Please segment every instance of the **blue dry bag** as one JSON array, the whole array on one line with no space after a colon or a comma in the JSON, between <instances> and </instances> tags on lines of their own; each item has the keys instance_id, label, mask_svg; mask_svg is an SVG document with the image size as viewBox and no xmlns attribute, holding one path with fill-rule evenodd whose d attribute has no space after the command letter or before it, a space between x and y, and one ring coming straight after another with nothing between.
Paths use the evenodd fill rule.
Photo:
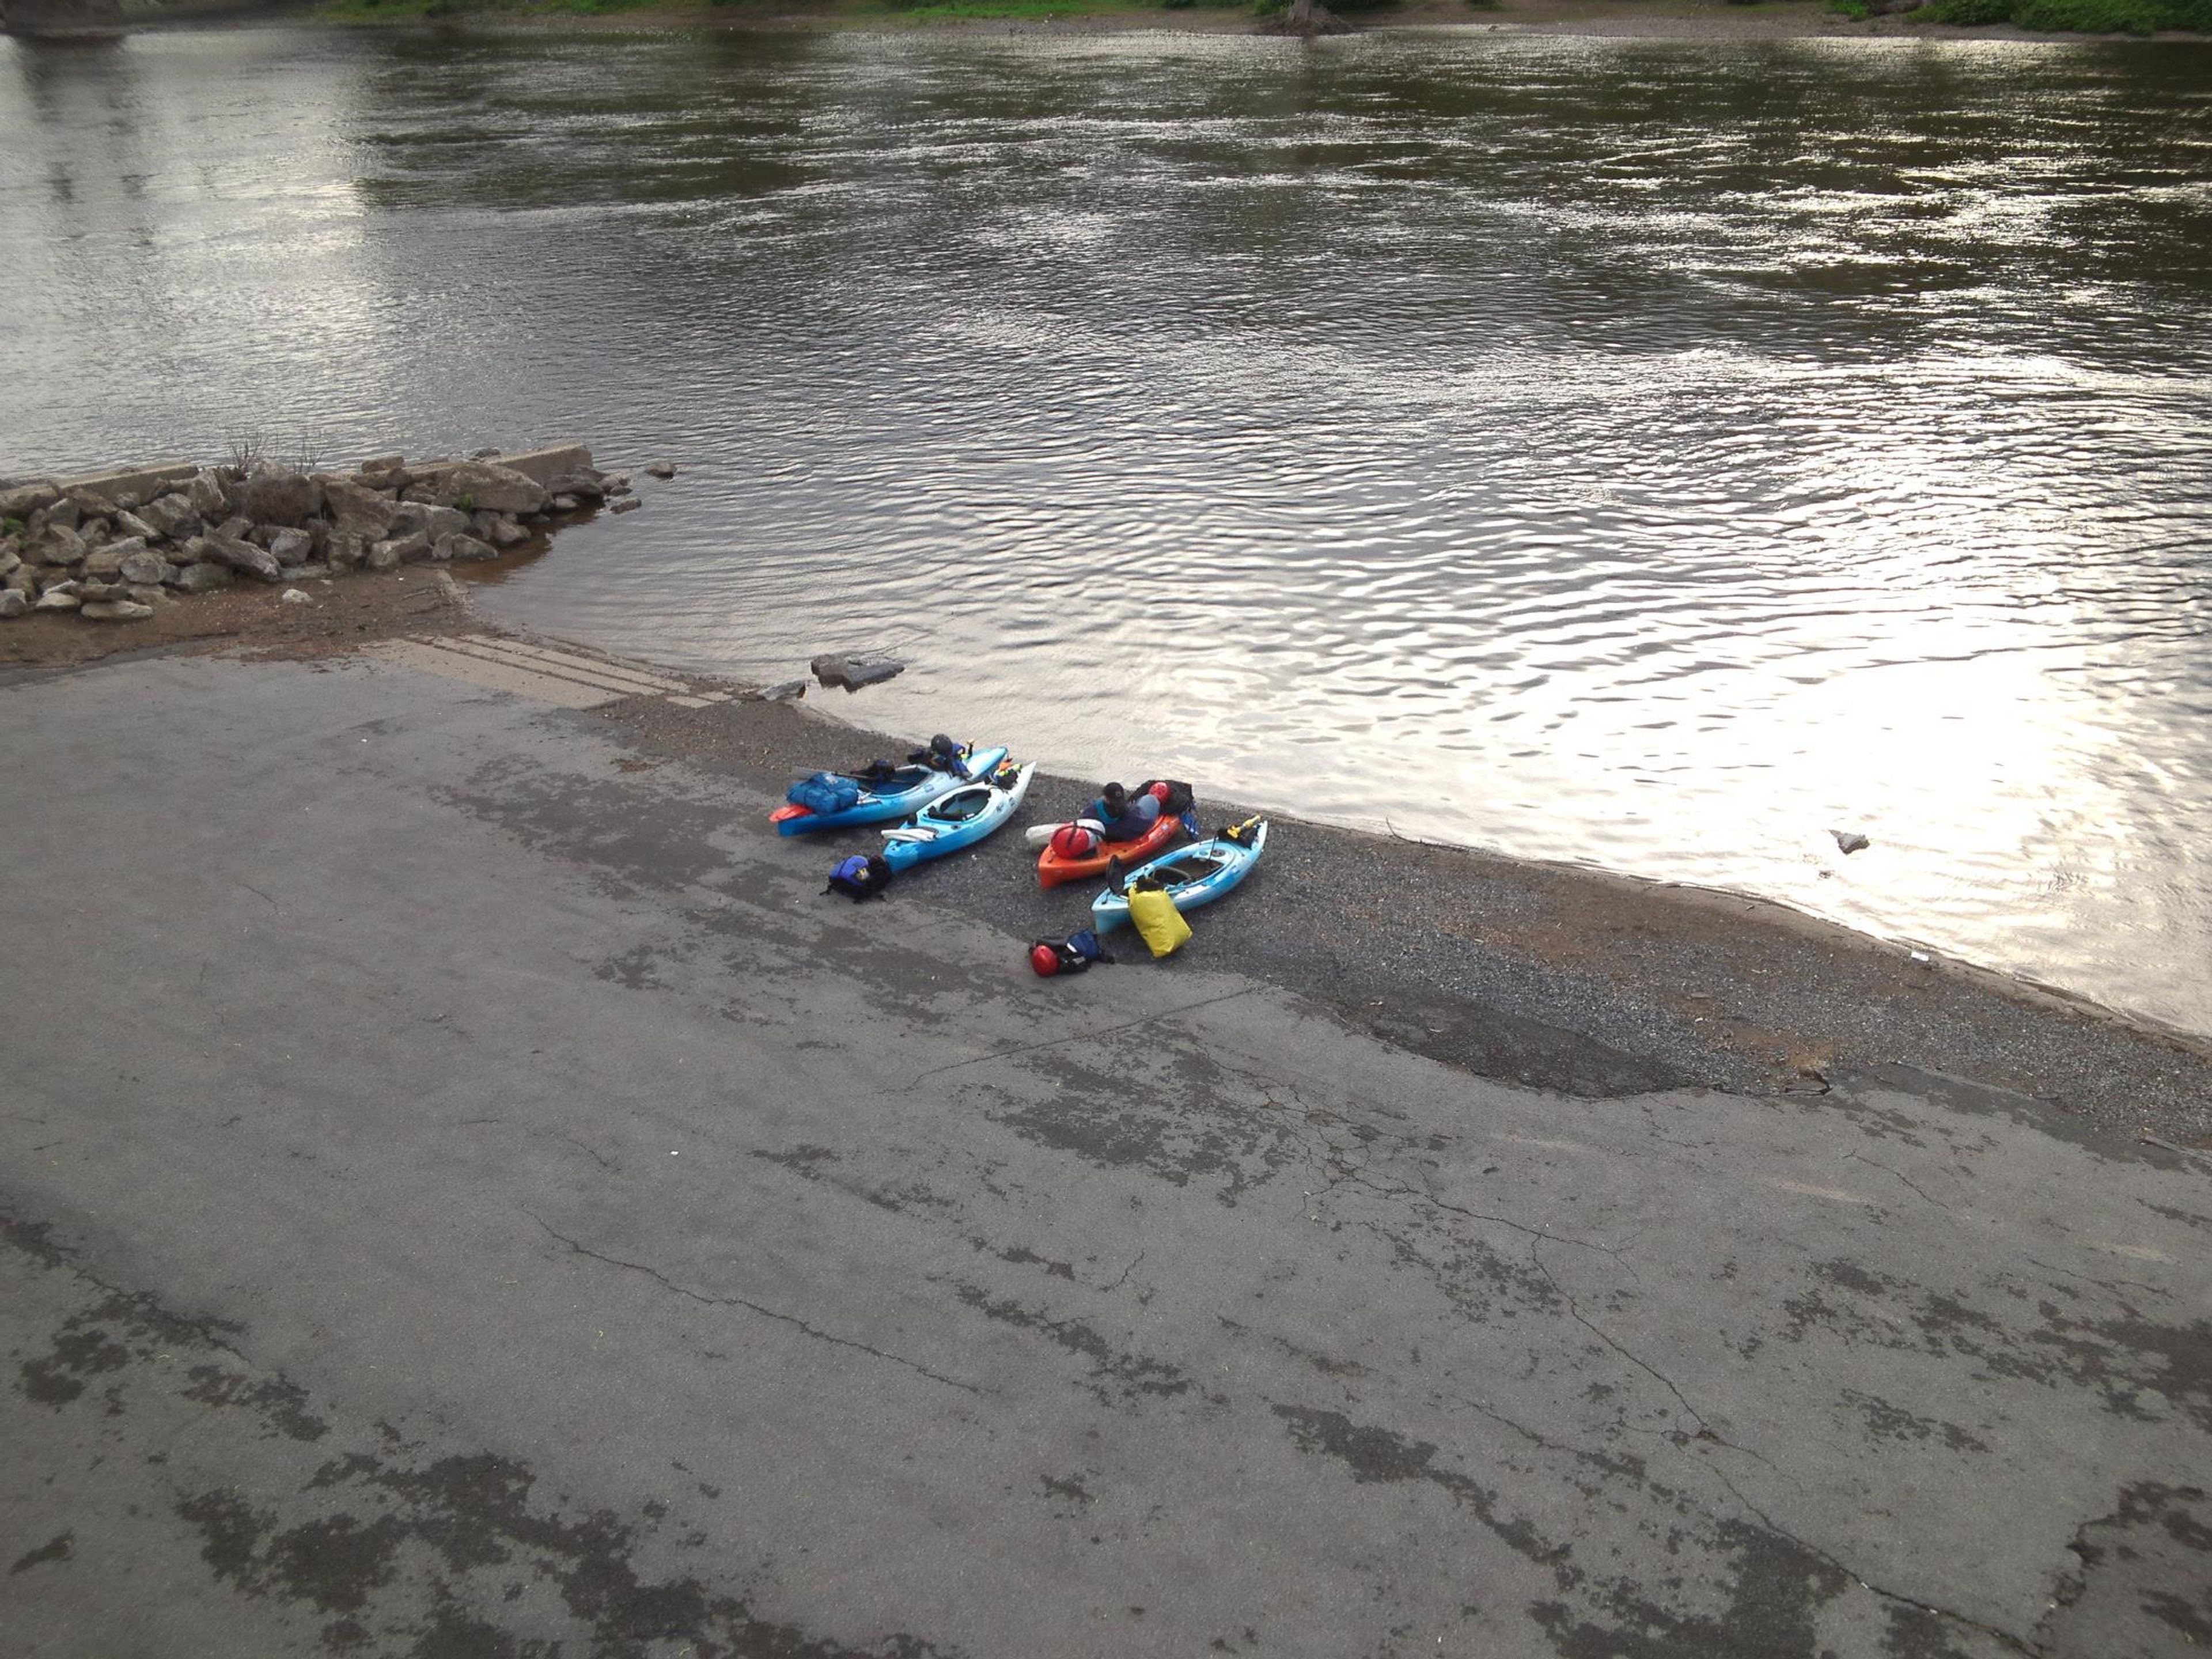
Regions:
<instances>
[{"instance_id":1,"label":"blue dry bag","mask_svg":"<svg viewBox=\"0 0 2212 1659\"><path fill-rule=\"evenodd\" d=\"M860 783L849 777L823 770L791 787L787 794L787 801L821 816L845 811L857 804L862 791Z\"/></svg>"}]
</instances>

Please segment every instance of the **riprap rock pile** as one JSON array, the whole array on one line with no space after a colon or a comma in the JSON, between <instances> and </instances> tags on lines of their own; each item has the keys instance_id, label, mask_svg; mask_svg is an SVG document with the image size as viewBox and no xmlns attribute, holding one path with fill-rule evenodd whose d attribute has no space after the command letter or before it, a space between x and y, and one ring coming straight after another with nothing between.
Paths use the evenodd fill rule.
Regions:
<instances>
[{"instance_id":1,"label":"riprap rock pile","mask_svg":"<svg viewBox=\"0 0 2212 1659\"><path fill-rule=\"evenodd\" d=\"M168 599L228 587L242 580L276 583L428 563L488 559L531 539L566 516L629 492L629 475L598 471L586 447L570 445L516 454L410 463L396 455L368 461L350 471L310 471L270 465L198 467L179 465L63 481L37 481L0 490L0 620L38 611L66 611L94 621L143 620Z\"/></svg>"}]
</instances>

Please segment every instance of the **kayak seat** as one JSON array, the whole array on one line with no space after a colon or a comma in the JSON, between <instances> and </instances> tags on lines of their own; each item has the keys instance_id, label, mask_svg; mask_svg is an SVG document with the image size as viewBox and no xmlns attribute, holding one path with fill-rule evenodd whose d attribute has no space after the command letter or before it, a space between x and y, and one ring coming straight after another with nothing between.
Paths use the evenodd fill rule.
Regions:
<instances>
[{"instance_id":1,"label":"kayak seat","mask_svg":"<svg viewBox=\"0 0 2212 1659\"><path fill-rule=\"evenodd\" d=\"M1152 872L1152 878L1170 885L1181 885L1201 880L1222 868L1222 860L1210 859L1188 860L1157 867Z\"/></svg>"},{"instance_id":2,"label":"kayak seat","mask_svg":"<svg viewBox=\"0 0 2212 1659\"><path fill-rule=\"evenodd\" d=\"M960 822L975 816L988 804L990 798L987 792L977 791L972 793L962 792L938 803L932 810L932 816L945 821Z\"/></svg>"}]
</instances>

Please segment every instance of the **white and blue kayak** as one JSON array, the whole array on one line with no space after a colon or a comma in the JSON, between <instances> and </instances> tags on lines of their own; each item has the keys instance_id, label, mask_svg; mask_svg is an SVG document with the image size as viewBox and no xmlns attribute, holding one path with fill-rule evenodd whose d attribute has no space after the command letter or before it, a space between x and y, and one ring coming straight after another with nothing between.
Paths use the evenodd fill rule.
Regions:
<instances>
[{"instance_id":1,"label":"white and blue kayak","mask_svg":"<svg viewBox=\"0 0 2212 1659\"><path fill-rule=\"evenodd\" d=\"M1126 888L1146 878L1159 881L1177 912L1186 912L1212 902L1236 888L1251 871L1263 851L1268 826L1265 819L1255 818L1216 837L1160 856L1127 872L1118 890L1109 888L1092 901L1093 929L1100 933L1127 924L1130 919Z\"/></svg>"},{"instance_id":2,"label":"white and blue kayak","mask_svg":"<svg viewBox=\"0 0 2212 1659\"><path fill-rule=\"evenodd\" d=\"M869 777L848 774L860 787L860 798L849 807L824 814L788 803L770 814L780 836L790 836L823 830L868 825L908 817L999 768L1008 757L1006 747L961 751L966 775L921 764L902 766L885 776Z\"/></svg>"},{"instance_id":3,"label":"white and blue kayak","mask_svg":"<svg viewBox=\"0 0 2212 1659\"><path fill-rule=\"evenodd\" d=\"M896 872L903 872L919 862L940 857L981 842L1011 818L1025 797L1036 764L1001 761L993 770L933 801L904 823L884 831L887 842L883 856Z\"/></svg>"}]
</instances>

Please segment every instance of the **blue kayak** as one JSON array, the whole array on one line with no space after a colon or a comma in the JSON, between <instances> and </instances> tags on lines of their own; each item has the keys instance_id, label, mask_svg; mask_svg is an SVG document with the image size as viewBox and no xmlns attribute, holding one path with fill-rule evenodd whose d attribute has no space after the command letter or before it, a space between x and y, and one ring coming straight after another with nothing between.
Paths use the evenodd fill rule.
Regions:
<instances>
[{"instance_id":1,"label":"blue kayak","mask_svg":"<svg viewBox=\"0 0 2212 1659\"><path fill-rule=\"evenodd\" d=\"M1255 818L1214 838L1158 857L1127 873L1122 888L1148 877L1160 881L1176 911L1185 912L1207 903L1235 889L1253 869L1265 847L1267 821ZM1094 899L1091 908L1094 930L1102 933L1127 924L1130 916L1125 892L1109 889Z\"/></svg>"},{"instance_id":2,"label":"blue kayak","mask_svg":"<svg viewBox=\"0 0 2212 1659\"><path fill-rule=\"evenodd\" d=\"M905 823L883 831L888 842L883 856L896 872L904 872L922 860L937 858L980 842L1012 817L1027 793L1035 763L1005 763L979 781L952 790L919 811Z\"/></svg>"},{"instance_id":3,"label":"blue kayak","mask_svg":"<svg viewBox=\"0 0 2212 1659\"><path fill-rule=\"evenodd\" d=\"M932 803L997 769L1006 758L1007 750L1003 746L962 752L967 776L919 764L899 768L887 778L867 781L849 774L862 789L859 799L852 806L830 813L817 813L805 807L787 804L770 815L780 835L790 836L823 830L867 825L910 817Z\"/></svg>"}]
</instances>

